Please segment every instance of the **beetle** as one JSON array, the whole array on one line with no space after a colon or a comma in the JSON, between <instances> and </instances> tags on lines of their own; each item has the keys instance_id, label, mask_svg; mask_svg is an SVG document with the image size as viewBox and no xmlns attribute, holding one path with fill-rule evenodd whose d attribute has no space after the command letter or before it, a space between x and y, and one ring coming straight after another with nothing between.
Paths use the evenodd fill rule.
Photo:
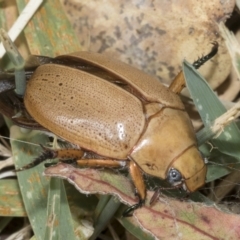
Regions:
<instances>
[{"instance_id":1,"label":"beetle","mask_svg":"<svg viewBox=\"0 0 240 240\"><path fill-rule=\"evenodd\" d=\"M24 104L29 114L43 127L68 142L74 144L77 148L54 150L43 147L43 153L31 163L15 171L21 171L33 167L47 159L59 158L63 162L69 159L83 167L118 167L127 166L139 198L138 202L126 210L124 215L128 216L131 212L143 205L146 197L146 189L142 173L167 180L174 188L182 188L188 192L193 192L205 184L206 166L198 149L194 130L190 119L180 98L176 93L179 93L183 86L177 89L179 79L175 80L168 89L155 78L141 71L122 62L98 53L84 52L79 52L70 54L59 56L36 68L28 82L24 98ZM194 62L193 66L197 68L217 53L218 45L216 41L210 53Z\"/></svg>"}]
</instances>

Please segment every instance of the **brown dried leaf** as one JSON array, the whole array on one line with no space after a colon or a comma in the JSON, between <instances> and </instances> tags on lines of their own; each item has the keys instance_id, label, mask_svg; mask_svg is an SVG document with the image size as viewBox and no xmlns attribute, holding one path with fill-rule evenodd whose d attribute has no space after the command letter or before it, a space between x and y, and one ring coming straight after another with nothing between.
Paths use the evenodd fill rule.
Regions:
<instances>
[{"instance_id":1,"label":"brown dried leaf","mask_svg":"<svg viewBox=\"0 0 240 240\"><path fill-rule=\"evenodd\" d=\"M214 206L208 206L199 203L180 201L166 197L162 198L153 206L149 207L149 200L153 193L149 191L147 194L147 198L146 205L134 212L134 216L141 227L144 230L151 233L155 237L159 239L199 239L203 240L208 239L240 239L240 228L239 226L240 216L224 212ZM119 174L107 171L102 171L91 169L79 169L67 164L58 164L58 165L45 169L45 174L48 176L55 176L66 179L76 187L80 192L88 194L98 193L105 194L112 194L118 196L121 202L126 203L130 205L136 203L136 199L133 193L131 182L125 177Z\"/></svg>"},{"instance_id":2,"label":"brown dried leaf","mask_svg":"<svg viewBox=\"0 0 240 240\"><path fill-rule=\"evenodd\" d=\"M136 203L136 199L133 193L133 187L129 179L119 174L117 174L111 171L101 171L93 169L79 169L67 164L60 163L54 166L48 168L44 171L45 175L50 176L55 176L60 177L67 180L77 188L81 192L85 194L92 194L96 193L105 194L113 194L119 197L122 202L130 205Z\"/></svg>"}]
</instances>

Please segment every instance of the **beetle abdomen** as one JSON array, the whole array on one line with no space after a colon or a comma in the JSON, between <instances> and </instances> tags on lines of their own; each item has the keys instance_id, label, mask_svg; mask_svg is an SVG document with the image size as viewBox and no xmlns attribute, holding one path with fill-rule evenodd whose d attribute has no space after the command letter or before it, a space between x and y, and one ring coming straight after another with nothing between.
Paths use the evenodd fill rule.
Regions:
<instances>
[{"instance_id":1,"label":"beetle abdomen","mask_svg":"<svg viewBox=\"0 0 240 240\"><path fill-rule=\"evenodd\" d=\"M97 153L103 156L120 159L126 158L131 148L135 145L141 134L144 128L145 120L141 101L126 91L117 86L90 74L76 69L54 64L46 64L37 69L28 83L24 99L25 106L34 119L43 126L57 135L70 142Z\"/></svg>"}]
</instances>

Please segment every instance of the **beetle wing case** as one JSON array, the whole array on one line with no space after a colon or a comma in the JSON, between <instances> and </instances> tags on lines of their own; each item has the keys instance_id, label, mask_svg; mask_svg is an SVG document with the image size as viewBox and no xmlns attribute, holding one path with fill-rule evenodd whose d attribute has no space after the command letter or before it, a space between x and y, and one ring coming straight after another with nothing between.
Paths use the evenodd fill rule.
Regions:
<instances>
[{"instance_id":1,"label":"beetle wing case","mask_svg":"<svg viewBox=\"0 0 240 240\"><path fill-rule=\"evenodd\" d=\"M75 144L104 156L120 159L126 158L128 153L138 140L143 129L145 121L141 102L134 96L120 88L100 78L80 70L64 66L52 64L47 64L39 67L34 73L27 86L24 101L26 107L29 112L41 125L68 141Z\"/></svg>"},{"instance_id":2,"label":"beetle wing case","mask_svg":"<svg viewBox=\"0 0 240 240\"><path fill-rule=\"evenodd\" d=\"M170 91L156 79L120 61L112 59L102 54L85 52L79 52L68 55L59 56L53 62L61 64L45 64L37 68L28 83L24 100L25 105L31 116L44 127L66 140L103 156L119 159L126 159L130 151L136 144L146 126L146 120L143 103L140 99L149 102L154 101L163 105L184 110L184 106L178 96ZM130 90L125 90L110 81L108 75L112 75L112 79L115 79L126 85L130 86ZM68 66L60 65L65 63L69 64Z\"/></svg>"},{"instance_id":3,"label":"beetle wing case","mask_svg":"<svg viewBox=\"0 0 240 240\"><path fill-rule=\"evenodd\" d=\"M92 52L75 52L77 53L72 53L68 55L59 56L58 59L69 59L72 61L80 62L81 63L93 65L105 70L106 71L113 74L118 78L134 87L147 101L152 102L157 102L167 106L182 109L184 109L184 106L179 97L179 96L173 93L155 78L147 74L140 70L120 61L116 59L113 59L106 55Z\"/></svg>"}]
</instances>

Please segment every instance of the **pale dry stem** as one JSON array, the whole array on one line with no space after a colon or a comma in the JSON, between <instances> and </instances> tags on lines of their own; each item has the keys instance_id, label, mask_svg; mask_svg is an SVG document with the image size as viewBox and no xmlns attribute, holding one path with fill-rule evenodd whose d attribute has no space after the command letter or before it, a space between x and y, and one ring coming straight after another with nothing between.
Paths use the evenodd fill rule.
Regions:
<instances>
[{"instance_id":1,"label":"pale dry stem","mask_svg":"<svg viewBox=\"0 0 240 240\"><path fill-rule=\"evenodd\" d=\"M215 137L213 138L216 138L223 132L225 127L233 121L240 116L240 101L239 101L229 110L225 113L215 120L213 126L212 125L211 130L215 133Z\"/></svg>"}]
</instances>

